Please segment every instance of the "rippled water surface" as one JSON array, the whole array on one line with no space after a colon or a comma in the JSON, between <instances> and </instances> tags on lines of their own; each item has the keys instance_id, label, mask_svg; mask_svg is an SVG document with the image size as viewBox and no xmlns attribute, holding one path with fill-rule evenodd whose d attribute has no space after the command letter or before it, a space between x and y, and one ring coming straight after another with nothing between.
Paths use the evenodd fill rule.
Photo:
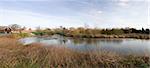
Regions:
<instances>
[{"instance_id":1,"label":"rippled water surface","mask_svg":"<svg viewBox=\"0 0 150 68\"><path fill-rule=\"evenodd\" d=\"M97 51L102 50L111 51L122 54L135 54L137 55L150 54L150 40L146 40L134 39L91 39L75 38L76 39L72 38L68 38L59 36L59 37L52 36L52 37L41 38L35 37L34 37L25 38L18 40L25 44L35 43L38 42L50 45L58 45L63 46L79 51L89 51L93 50Z\"/></svg>"}]
</instances>

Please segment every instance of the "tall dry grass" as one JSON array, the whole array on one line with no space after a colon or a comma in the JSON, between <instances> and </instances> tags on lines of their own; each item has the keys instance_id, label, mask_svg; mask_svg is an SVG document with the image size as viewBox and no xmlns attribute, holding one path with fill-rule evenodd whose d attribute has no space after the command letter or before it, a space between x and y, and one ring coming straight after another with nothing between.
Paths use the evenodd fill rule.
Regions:
<instances>
[{"instance_id":1,"label":"tall dry grass","mask_svg":"<svg viewBox=\"0 0 150 68\"><path fill-rule=\"evenodd\" d=\"M0 38L0 68L148 68L150 65L150 56L132 56L134 55L126 56L121 56L115 53L109 52L104 52L106 51L100 52L77 52L70 49L64 48L66 47L50 46L43 46L42 44L38 43L36 43L28 45L25 46L20 43L15 40L17 39L7 38Z\"/></svg>"}]
</instances>

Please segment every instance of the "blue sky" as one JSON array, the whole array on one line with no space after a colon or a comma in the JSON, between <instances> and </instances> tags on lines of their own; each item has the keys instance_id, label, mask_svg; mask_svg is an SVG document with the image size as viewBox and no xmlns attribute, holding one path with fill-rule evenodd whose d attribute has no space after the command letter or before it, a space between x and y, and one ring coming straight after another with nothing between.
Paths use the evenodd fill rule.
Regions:
<instances>
[{"instance_id":1,"label":"blue sky","mask_svg":"<svg viewBox=\"0 0 150 68\"><path fill-rule=\"evenodd\" d=\"M85 24L89 25L89 27L108 28L114 28L129 27L140 28L144 27L145 28L150 28L149 16L150 15L148 10L150 6L148 4L150 1L148 0L0 0L0 25L18 24L24 26L31 27L35 27L39 26L44 27L49 27L53 28L61 26L70 27L81 27Z\"/></svg>"}]
</instances>

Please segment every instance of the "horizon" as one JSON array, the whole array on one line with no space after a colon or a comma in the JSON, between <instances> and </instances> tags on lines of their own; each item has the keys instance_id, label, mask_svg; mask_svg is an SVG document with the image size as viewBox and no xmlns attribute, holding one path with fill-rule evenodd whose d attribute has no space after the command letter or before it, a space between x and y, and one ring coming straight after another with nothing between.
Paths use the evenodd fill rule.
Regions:
<instances>
[{"instance_id":1,"label":"horizon","mask_svg":"<svg viewBox=\"0 0 150 68\"><path fill-rule=\"evenodd\" d=\"M149 10L150 12L150 6L148 5L149 1L147 0L122 0L105 0L107 1L99 0L81 0L83 1L77 0L43 0L45 1L39 0L38 1L32 0L20 0L22 1L16 0L0 0L0 25L4 25L4 26L12 24L17 24L31 28L35 28L39 26L43 28L44 27L45 28L49 27L50 28L56 28L61 26L69 28L70 27L84 27L86 23L91 28L95 27L100 28L125 28L127 27L139 29L144 28L150 28L150 15Z\"/></svg>"}]
</instances>

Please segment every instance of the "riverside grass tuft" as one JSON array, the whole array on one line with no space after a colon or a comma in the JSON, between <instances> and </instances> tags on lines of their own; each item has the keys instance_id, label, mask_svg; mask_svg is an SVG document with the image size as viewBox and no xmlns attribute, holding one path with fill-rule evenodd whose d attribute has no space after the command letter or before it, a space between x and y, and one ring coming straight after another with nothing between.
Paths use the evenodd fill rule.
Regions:
<instances>
[{"instance_id":1,"label":"riverside grass tuft","mask_svg":"<svg viewBox=\"0 0 150 68\"><path fill-rule=\"evenodd\" d=\"M107 52L103 51L99 52L77 52L67 48L58 46L44 46L43 44L37 43L30 44L26 46L25 46L20 43L15 39L11 38L6 38L2 37L4 38L0 38L0 68L149 68L150 66L150 57L149 55L141 56L136 56L132 55L126 56L122 56L118 54L111 52Z\"/></svg>"},{"instance_id":2,"label":"riverside grass tuft","mask_svg":"<svg viewBox=\"0 0 150 68\"><path fill-rule=\"evenodd\" d=\"M29 33L11 33L13 34L8 34L0 35L0 38L6 38L17 39L22 38L29 37L33 36Z\"/></svg>"}]
</instances>

